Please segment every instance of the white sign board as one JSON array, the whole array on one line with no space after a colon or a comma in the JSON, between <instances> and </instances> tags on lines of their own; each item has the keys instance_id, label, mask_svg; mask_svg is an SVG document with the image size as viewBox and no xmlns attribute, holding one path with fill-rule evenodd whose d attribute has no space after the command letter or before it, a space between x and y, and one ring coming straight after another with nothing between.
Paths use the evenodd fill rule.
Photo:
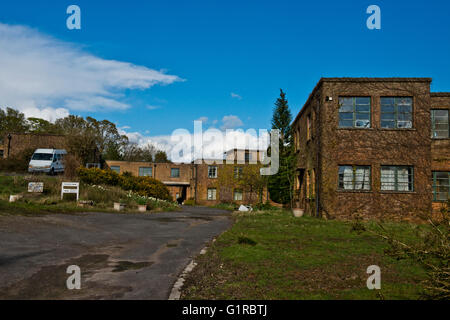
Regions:
<instances>
[{"instance_id":1,"label":"white sign board","mask_svg":"<svg viewBox=\"0 0 450 320\"><path fill-rule=\"evenodd\" d=\"M28 185L28 192L31 193L43 193L44 189L44 183L42 182L30 182Z\"/></svg>"},{"instance_id":2,"label":"white sign board","mask_svg":"<svg viewBox=\"0 0 450 320\"><path fill-rule=\"evenodd\" d=\"M62 183L61 194L61 199L63 199L64 194L76 194L77 198L77 202L79 199L79 183L68 182L64 182Z\"/></svg>"}]
</instances>

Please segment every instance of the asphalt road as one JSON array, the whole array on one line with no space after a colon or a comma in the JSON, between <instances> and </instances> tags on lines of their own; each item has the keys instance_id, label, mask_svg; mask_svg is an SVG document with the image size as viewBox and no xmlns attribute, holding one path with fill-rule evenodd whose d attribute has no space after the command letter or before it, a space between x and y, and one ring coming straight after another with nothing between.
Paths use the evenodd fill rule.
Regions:
<instances>
[{"instance_id":1,"label":"asphalt road","mask_svg":"<svg viewBox=\"0 0 450 320\"><path fill-rule=\"evenodd\" d=\"M228 212L214 209L197 207L186 207L180 212L172 212L153 214L120 214L92 213L69 215L49 215L40 217L0 216L0 299L167 299L172 287L178 276L193 257L197 256L205 245L231 225ZM81 270L81 290L67 290L66 281L69 276L66 272L69 265L78 265Z\"/></svg>"}]
</instances>

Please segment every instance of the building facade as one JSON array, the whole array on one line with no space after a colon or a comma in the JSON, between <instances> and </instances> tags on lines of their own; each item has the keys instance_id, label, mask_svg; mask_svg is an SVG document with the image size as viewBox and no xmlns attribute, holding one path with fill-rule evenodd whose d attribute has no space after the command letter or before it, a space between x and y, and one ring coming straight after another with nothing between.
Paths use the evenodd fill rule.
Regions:
<instances>
[{"instance_id":1,"label":"building facade","mask_svg":"<svg viewBox=\"0 0 450 320\"><path fill-rule=\"evenodd\" d=\"M163 163L135 162L113 161L106 161L107 167L121 174L128 172L135 176L148 176L158 180L167 186L173 199L193 200L196 204L205 205L213 205L221 203L252 204L268 201L267 189L260 184L265 182L261 176L257 177L251 173L259 173L260 165L256 162L261 156L260 151L236 150L231 150L224 156L224 161L210 160L197 161L187 164ZM249 184L243 185L242 180L245 175L249 176Z\"/></svg>"},{"instance_id":2,"label":"building facade","mask_svg":"<svg viewBox=\"0 0 450 320\"><path fill-rule=\"evenodd\" d=\"M450 108L450 93L430 93L431 78L322 78L297 116L292 125L297 156L297 167L295 189L296 205L312 215L331 218L350 217L356 214L371 218L414 219L423 218L438 210L449 199L450 163L449 116Z\"/></svg>"}]
</instances>

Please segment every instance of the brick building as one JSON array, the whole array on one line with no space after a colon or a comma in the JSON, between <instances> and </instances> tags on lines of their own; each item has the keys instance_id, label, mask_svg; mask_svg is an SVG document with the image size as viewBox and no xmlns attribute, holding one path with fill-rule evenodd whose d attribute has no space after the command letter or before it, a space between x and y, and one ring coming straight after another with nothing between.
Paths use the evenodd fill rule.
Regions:
<instances>
[{"instance_id":1,"label":"brick building","mask_svg":"<svg viewBox=\"0 0 450 320\"><path fill-rule=\"evenodd\" d=\"M0 140L0 159L5 158L18 156L24 153L28 153L33 152L39 148L46 149L65 149L65 136L61 135L45 134L15 133L11 133L7 135Z\"/></svg>"},{"instance_id":2,"label":"brick building","mask_svg":"<svg viewBox=\"0 0 450 320\"><path fill-rule=\"evenodd\" d=\"M245 186L240 185L236 182L246 170L244 168L254 168L254 170L259 170L259 166L256 162L261 158L261 152L254 150L239 150L235 149L226 153L223 161L208 160L186 164L162 163L136 162L112 161L106 161L107 166L112 170L121 173L128 172L136 176L150 176L164 183L168 188L173 198L176 199L180 197L186 200L194 200L197 204L204 205L212 205L224 202L233 202L239 204L250 204L259 202L261 198L265 202L268 198L266 189L260 194L254 190Z\"/></svg>"},{"instance_id":3,"label":"brick building","mask_svg":"<svg viewBox=\"0 0 450 320\"><path fill-rule=\"evenodd\" d=\"M295 192L297 206L312 215L331 218L348 217L357 214L375 218L412 219L428 215L449 199L450 171L450 150L449 127L450 93L430 93L431 78L321 78L293 123L295 147L297 154L297 168Z\"/></svg>"}]
</instances>

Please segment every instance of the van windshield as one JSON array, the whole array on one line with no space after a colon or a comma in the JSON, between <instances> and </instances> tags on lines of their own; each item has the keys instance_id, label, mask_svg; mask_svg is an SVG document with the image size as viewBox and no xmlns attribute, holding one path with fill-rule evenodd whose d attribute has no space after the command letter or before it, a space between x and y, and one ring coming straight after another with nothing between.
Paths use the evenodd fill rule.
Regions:
<instances>
[{"instance_id":1,"label":"van windshield","mask_svg":"<svg viewBox=\"0 0 450 320\"><path fill-rule=\"evenodd\" d=\"M53 154L41 153L35 153L32 158L32 160L45 161L51 161L53 158Z\"/></svg>"}]
</instances>

